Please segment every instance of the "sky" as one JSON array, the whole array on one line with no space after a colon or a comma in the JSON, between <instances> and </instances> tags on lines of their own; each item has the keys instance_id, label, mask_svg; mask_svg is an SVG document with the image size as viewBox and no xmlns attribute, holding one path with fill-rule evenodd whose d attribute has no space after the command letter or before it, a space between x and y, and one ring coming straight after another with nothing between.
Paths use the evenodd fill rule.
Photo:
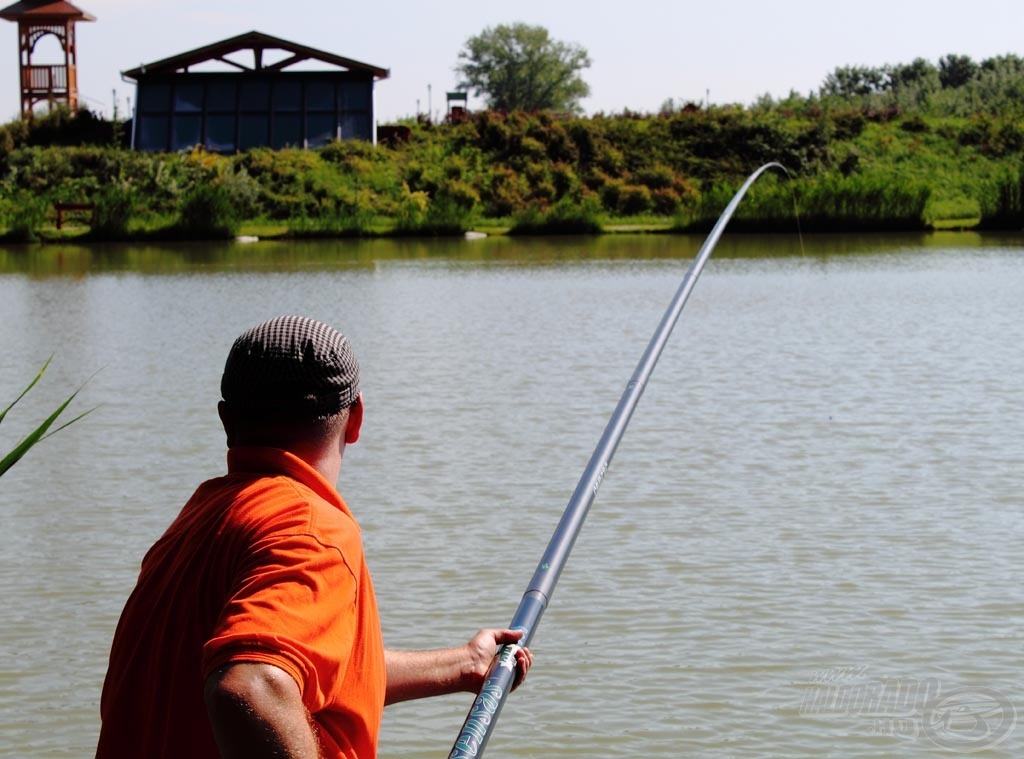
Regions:
<instances>
[{"instance_id":1,"label":"sky","mask_svg":"<svg viewBox=\"0 0 1024 759\"><path fill-rule=\"evenodd\" d=\"M437 118L445 113L445 92L456 87L458 54L468 38L498 24L522 22L547 28L553 38L583 46L593 62L582 74L592 93L580 103L586 113L656 112L665 100L750 104L764 94L782 98L792 91L805 95L815 90L837 66L907 63L920 56L934 63L951 52L978 60L1008 53L1024 54L1024 4L1017 0L862 0L840 3L833 0L629 0L518 0L498 3L479 0L393 0L353 3L340 0L290 0L276 3L250 0L72 0L98 20L77 25L79 84L82 105L110 117L115 101L121 116L134 101L134 84L121 79L120 72L253 30L390 70L390 77L376 84L377 121L383 123L429 111ZM19 111L17 25L0 20L0 123L16 117ZM470 92L469 109L484 107L484 100ZM57 58L36 56L33 62L54 63ZM1 8L14 0L0 0Z\"/></svg>"}]
</instances>

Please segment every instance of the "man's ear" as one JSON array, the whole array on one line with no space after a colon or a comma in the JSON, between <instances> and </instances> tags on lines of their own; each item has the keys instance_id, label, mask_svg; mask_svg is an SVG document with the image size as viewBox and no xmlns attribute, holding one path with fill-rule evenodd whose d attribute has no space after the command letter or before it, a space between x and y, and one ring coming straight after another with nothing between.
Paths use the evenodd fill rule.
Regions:
<instances>
[{"instance_id":1,"label":"man's ear","mask_svg":"<svg viewBox=\"0 0 1024 759\"><path fill-rule=\"evenodd\" d=\"M230 411L224 400L218 402L217 410L225 432L227 440L227 447L231 448L235 438L233 419Z\"/></svg>"},{"instance_id":2,"label":"man's ear","mask_svg":"<svg viewBox=\"0 0 1024 759\"><path fill-rule=\"evenodd\" d=\"M360 393L355 404L349 408L349 414L345 432L345 444L352 444L358 441L363 420L363 405L362 396Z\"/></svg>"}]
</instances>

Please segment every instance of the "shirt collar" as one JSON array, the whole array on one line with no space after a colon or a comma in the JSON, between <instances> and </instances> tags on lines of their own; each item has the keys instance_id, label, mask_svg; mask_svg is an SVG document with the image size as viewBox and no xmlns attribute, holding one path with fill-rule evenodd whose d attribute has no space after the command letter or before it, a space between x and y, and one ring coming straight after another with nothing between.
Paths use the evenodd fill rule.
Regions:
<instances>
[{"instance_id":1,"label":"shirt collar","mask_svg":"<svg viewBox=\"0 0 1024 759\"><path fill-rule=\"evenodd\" d=\"M229 447L227 454L228 473L232 474L243 473L252 473L266 475L284 475L301 483L312 489L321 497L351 517L351 513L335 486L330 483L315 469L302 459L286 450L268 447L243 447Z\"/></svg>"}]
</instances>

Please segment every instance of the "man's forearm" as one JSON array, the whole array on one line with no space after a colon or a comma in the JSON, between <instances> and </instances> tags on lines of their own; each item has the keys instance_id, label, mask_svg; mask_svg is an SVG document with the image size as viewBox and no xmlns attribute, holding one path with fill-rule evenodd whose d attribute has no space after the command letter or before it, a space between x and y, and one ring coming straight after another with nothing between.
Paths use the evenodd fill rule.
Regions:
<instances>
[{"instance_id":1,"label":"man's forearm","mask_svg":"<svg viewBox=\"0 0 1024 759\"><path fill-rule=\"evenodd\" d=\"M387 682L385 704L458 692L468 689L473 660L464 646L445 649L414 651L405 651L389 649L385 651Z\"/></svg>"}]
</instances>

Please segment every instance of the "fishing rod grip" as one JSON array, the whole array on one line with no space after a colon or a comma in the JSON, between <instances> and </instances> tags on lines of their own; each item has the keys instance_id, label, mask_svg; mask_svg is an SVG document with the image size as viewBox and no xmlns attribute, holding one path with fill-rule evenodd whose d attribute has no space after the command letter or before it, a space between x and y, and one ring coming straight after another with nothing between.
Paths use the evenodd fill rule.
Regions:
<instances>
[{"instance_id":1,"label":"fishing rod grip","mask_svg":"<svg viewBox=\"0 0 1024 759\"><path fill-rule=\"evenodd\" d=\"M472 759L478 756L487 742L503 706L514 685L516 665L516 653L519 648L528 646L541 616L547 605L547 598L539 591L529 590L524 594L510 627L523 631L523 636L517 643L500 646L489 669L488 674L466 718L448 759Z\"/></svg>"},{"instance_id":2,"label":"fishing rod grip","mask_svg":"<svg viewBox=\"0 0 1024 759\"><path fill-rule=\"evenodd\" d=\"M449 759L474 759L485 746L514 681L516 645L505 645L500 648L493 662L489 673L472 706L449 756Z\"/></svg>"}]
</instances>

